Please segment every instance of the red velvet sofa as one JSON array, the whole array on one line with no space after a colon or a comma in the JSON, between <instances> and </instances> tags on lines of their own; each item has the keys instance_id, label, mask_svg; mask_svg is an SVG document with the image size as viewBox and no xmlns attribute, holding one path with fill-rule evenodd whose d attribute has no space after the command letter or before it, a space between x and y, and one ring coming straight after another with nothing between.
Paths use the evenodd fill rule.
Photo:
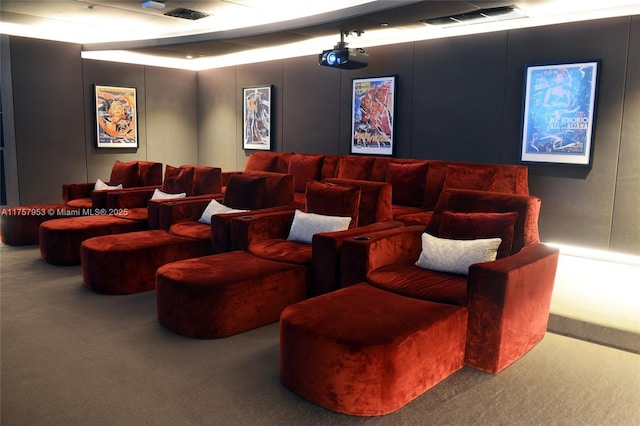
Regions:
<instances>
[{"instance_id":1,"label":"red velvet sofa","mask_svg":"<svg viewBox=\"0 0 640 426\"><path fill-rule=\"evenodd\" d=\"M513 194L528 195L528 170L526 166L410 159L353 155L336 155L306 154L279 152L256 152L249 157L243 171L266 171L292 174L294 178L294 197L296 206L300 209L304 209L304 195L306 184L310 180L321 181L332 179L384 182L390 183L392 187L392 218L408 225L428 224L433 210L443 189L454 188L479 190ZM222 176L224 192L225 183L229 176L238 172L223 172Z\"/></svg>"}]
</instances>

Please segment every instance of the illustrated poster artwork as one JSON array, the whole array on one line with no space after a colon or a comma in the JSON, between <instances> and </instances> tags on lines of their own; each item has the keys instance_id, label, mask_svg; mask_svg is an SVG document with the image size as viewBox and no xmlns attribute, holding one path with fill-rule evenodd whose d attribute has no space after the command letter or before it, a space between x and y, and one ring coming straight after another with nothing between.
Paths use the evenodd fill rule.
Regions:
<instances>
[{"instance_id":1,"label":"illustrated poster artwork","mask_svg":"<svg viewBox=\"0 0 640 426\"><path fill-rule=\"evenodd\" d=\"M137 113L136 106L136 88L131 88L104 86L99 86L95 85L95 91L97 130L97 146L104 148L134 148L138 147Z\"/></svg>"},{"instance_id":2,"label":"illustrated poster artwork","mask_svg":"<svg viewBox=\"0 0 640 426\"><path fill-rule=\"evenodd\" d=\"M267 150L271 150L271 87L261 87L257 88L247 88L243 89L244 114L243 131L243 145L244 149Z\"/></svg>"},{"instance_id":3,"label":"illustrated poster artwork","mask_svg":"<svg viewBox=\"0 0 640 426\"><path fill-rule=\"evenodd\" d=\"M352 130L351 153L393 155L394 130L395 76L378 78L358 79L353 80L352 107Z\"/></svg>"},{"instance_id":4,"label":"illustrated poster artwork","mask_svg":"<svg viewBox=\"0 0 640 426\"><path fill-rule=\"evenodd\" d=\"M598 65L597 61L571 64L549 65L528 67L526 78L522 149L522 161L528 161L579 164L590 164L591 142L594 127Z\"/></svg>"}]
</instances>

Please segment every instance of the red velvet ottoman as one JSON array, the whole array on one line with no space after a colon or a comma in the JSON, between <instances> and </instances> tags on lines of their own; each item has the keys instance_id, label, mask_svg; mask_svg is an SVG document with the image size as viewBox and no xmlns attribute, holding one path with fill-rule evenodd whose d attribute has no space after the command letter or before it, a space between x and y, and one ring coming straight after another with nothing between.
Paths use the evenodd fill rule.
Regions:
<instances>
[{"instance_id":1,"label":"red velvet ottoman","mask_svg":"<svg viewBox=\"0 0 640 426\"><path fill-rule=\"evenodd\" d=\"M10 207L2 209L2 214L0 218L0 237L5 244L14 246L31 245L36 245L39 241L39 228L40 224L46 221L61 218L67 218L77 216L81 214L84 210L71 207L64 204L41 204L21 207Z\"/></svg>"},{"instance_id":2,"label":"red velvet ottoman","mask_svg":"<svg viewBox=\"0 0 640 426\"><path fill-rule=\"evenodd\" d=\"M280 314L285 307L304 299L306 291L306 270L304 266L262 259L241 251L234 251L176 262L165 265L158 269L156 277L156 296L159 321L170 330L183 335L196 338L218 338L225 337L252 329L278 321Z\"/></svg>"},{"instance_id":3,"label":"red velvet ottoman","mask_svg":"<svg viewBox=\"0 0 640 426\"><path fill-rule=\"evenodd\" d=\"M85 287L102 294L131 294L155 289L155 278L156 272L159 267L168 263L210 254L208 241L191 239L170 234L163 230L148 230L144 231L101 236L85 240L81 246L81 259L83 280Z\"/></svg>"},{"instance_id":4,"label":"red velvet ottoman","mask_svg":"<svg viewBox=\"0 0 640 426\"><path fill-rule=\"evenodd\" d=\"M46 262L56 265L80 265L80 248L83 241L97 236L138 231L147 229L147 221L131 220L108 215L76 217L67 219L57 219L46 221L39 226L39 240L41 256Z\"/></svg>"},{"instance_id":5,"label":"red velvet ottoman","mask_svg":"<svg viewBox=\"0 0 640 426\"><path fill-rule=\"evenodd\" d=\"M402 296L362 283L295 304L285 309L280 317L280 376L284 385L307 400L334 411L350 415L371 416L387 414L399 409L459 369L463 366L466 337L467 311L465 307L436 303Z\"/></svg>"}]
</instances>

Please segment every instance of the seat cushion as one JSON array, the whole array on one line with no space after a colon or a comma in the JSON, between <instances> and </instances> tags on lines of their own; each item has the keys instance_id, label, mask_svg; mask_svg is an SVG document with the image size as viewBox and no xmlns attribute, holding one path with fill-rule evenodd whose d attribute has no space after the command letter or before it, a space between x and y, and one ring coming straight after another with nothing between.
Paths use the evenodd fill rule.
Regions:
<instances>
[{"instance_id":1,"label":"seat cushion","mask_svg":"<svg viewBox=\"0 0 640 426\"><path fill-rule=\"evenodd\" d=\"M300 302L285 309L280 318L280 377L284 385L304 398L323 407L342 413L360 416L376 416L390 413L400 408L463 366L467 318L466 308L404 297L363 284L357 284L352 286ZM402 423L396 419L389 424Z\"/></svg>"},{"instance_id":2,"label":"seat cushion","mask_svg":"<svg viewBox=\"0 0 640 426\"><path fill-rule=\"evenodd\" d=\"M194 239L201 240L209 240L211 235L211 225L203 223L196 221L184 221L171 225L169 229L169 233L173 235Z\"/></svg>"},{"instance_id":3,"label":"seat cushion","mask_svg":"<svg viewBox=\"0 0 640 426\"><path fill-rule=\"evenodd\" d=\"M367 281L377 287L398 294L410 297L437 302L454 304L462 306L466 305L467 285L467 277L460 275L421 269L413 265L391 264L372 271L367 277Z\"/></svg>"},{"instance_id":4,"label":"seat cushion","mask_svg":"<svg viewBox=\"0 0 640 426\"><path fill-rule=\"evenodd\" d=\"M312 258L312 245L281 239L270 239L250 244L248 249L250 253L261 258L297 264L304 265L310 265Z\"/></svg>"}]
</instances>

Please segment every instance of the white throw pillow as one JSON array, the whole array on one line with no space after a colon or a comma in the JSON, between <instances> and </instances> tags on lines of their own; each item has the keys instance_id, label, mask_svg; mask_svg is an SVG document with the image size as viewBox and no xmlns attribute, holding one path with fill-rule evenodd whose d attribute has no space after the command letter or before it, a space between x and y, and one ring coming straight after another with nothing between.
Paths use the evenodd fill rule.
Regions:
<instances>
[{"instance_id":1,"label":"white throw pillow","mask_svg":"<svg viewBox=\"0 0 640 426\"><path fill-rule=\"evenodd\" d=\"M96 184L95 182L94 190L118 190L123 188L122 184L116 185L115 186L104 183L101 179L97 179Z\"/></svg>"},{"instance_id":2,"label":"white throw pillow","mask_svg":"<svg viewBox=\"0 0 640 426\"><path fill-rule=\"evenodd\" d=\"M187 197L185 192L174 194L166 193L158 189L155 189L153 194L151 198L152 200L157 199L168 199L179 198L183 198Z\"/></svg>"},{"instance_id":3,"label":"white throw pillow","mask_svg":"<svg viewBox=\"0 0 640 426\"><path fill-rule=\"evenodd\" d=\"M287 240L311 244L314 233L341 231L348 229L349 225L351 221L351 217L330 216L311 213L306 213L296 209L294 214L294 218Z\"/></svg>"},{"instance_id":4,"label":"white throw pillow","mask_svg":"<svg viewBox=\"0 0 640 426\"><path fill-rule=\"evenodd\" d=\"M210 200L212 201L208 204L199 220L199 222L207 224L211 224L211 216L219 214L231 213L240 212L245 212L249 210L234 209L226 206L222 204L215 200Z\"/></svg>"},{"instance_id":5,"label":"white throw pillow","mask_svg":"<svg viewBox=\"0 0 640 426\"><path fill-rule=\"evenodd\" d=\"M496 260L497 250L501 242L500 238L481 239L471 240L459 240L443 239L435 237L427 233L422 233L422 251L415 265L421 268L444 272L448 272L467 275L470 264L492 261Z\"/></svg>"}]
</instances>

